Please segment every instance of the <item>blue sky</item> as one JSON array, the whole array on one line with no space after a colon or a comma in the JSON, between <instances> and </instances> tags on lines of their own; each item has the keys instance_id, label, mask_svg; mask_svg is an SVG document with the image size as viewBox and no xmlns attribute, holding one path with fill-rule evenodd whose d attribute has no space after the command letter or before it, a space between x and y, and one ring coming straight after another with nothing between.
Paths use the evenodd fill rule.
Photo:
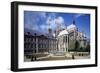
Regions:
<instances>
[{"instance_id":1,"label":"blue sky","mask_svg":"<svg viewBox=\"0 0 100 73\"><path fill-rule=\"evenodd\" d=\"M86 14L76 13L66 13L52 12L43 12L29 11L24 11L24 28L33 29L31 30L36 30L42 33L47 33L48 32L48 28L49 26L48 26L50 23L50 28L51 27L53 31L57 28L57 24L61 24L63 26L61 27L66 27L70 25L70 23L71 25L74 19L76 23L75 25L79 28L77 29L81 32L84 32L89 39L90 37L90 14Z\"/></svg>"}]
</instances>

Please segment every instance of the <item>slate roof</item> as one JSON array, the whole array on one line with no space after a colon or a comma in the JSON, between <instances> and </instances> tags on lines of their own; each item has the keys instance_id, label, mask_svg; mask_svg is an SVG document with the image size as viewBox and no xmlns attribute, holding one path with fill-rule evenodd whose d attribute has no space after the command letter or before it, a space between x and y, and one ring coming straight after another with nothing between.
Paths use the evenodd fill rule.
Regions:
<instances>
[{"instance_id":1,"label":"slate roof","mask_svg":"<svg viewBox=\"0 0 100 73\"><path fill-rule=\"evenodd\" d=\"M36 33L36 36L44 36L48 38L52 38L53 39L54 38L53 35L52 35L48 33L42 33L38 31L29 29L28 28L24 28L24 34L27 35L31 34L29 35L35 36ZM29 33L30 34L28 34L28 33Z\"/></svg>"}]
</instances>

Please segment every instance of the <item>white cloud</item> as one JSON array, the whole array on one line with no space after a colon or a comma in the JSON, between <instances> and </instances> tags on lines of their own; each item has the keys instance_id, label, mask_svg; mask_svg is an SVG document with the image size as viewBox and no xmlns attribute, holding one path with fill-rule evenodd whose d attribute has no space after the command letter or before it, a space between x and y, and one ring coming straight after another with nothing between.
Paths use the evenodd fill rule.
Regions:
<instances>
[{"instance_id":1,"label":"white cloud","mask_svg":"<svg viewBox=\"0 0 100 73\"><path fill-rule=\"evenodd\" d=\"M46 18L46 13L44 12L40 12L42 13L39 13L42 18Z\"/></svg>"},{"instance_id":2,"label":"white cloud","mask_svg":"<svg viewBox=\"0 0 100 73\"><path fill-rule=\"evenodd\" d=\"M38 24L37 26L36 24L32 26L32 30L38 30L39 29Z\"/></svg>"},{"instance_id":3,"label":"white cloud","mask_svg":"<svg viewBox=\"0 0 100 73\"><path fill-rule=\"evenodd\" d=\"M74 16L76 17L74 18L78 18L84 14L78 14Z\"/></svg>"},{"instance_id":4,"label":"white cloud","mask_svg":"<svg viewBox=\"0 0 100 73\"><path fill-rule=\"evenodd\" d=\"M56 18L55 23L57 24L61 24L59 25L64 24L64 20L63 17L60 16Z\"/></svg>"},{"instance_id":5,"label":"white cloud","mask_svg":"<svg viewBox=\"0 0 100 73\"><path fill-rule=\"evenodd\" d=\"M42 32L43 32L47 33L48 31L48 25L43 24L38 27L41 29L38 29Z\"/></svg>"},{"instance_id":6,"label":"white cloud","mask_svg":"<svg viewBox=\"0 0 100 73\"><path fill-rule=\"evenodd\" d=\"M48 15L45 12L33 12L26 15L29 15L27 19L27 23L25 24L25 27L29 28L29 29L32 29L32 30L40 30L41 32L48 32L48 28L51 28L53 32L57 28L57 24L60 24L63 25L64 24L64 20L63 17L59 16L58 18L57 15L55 13L50 13ZM40 22L40 21L42 21ZM41 24L40 24L41 23Z\"/></svg>"},{"instance_id":7,"label":"white cloud","mask_svg":"<svg viewBox=\"0 0 100 73\"><path fill-rule=\"evenodd\" d=\"M39 28L43 29L47 29L48 27L48 26L43 24L39 26L41 27Z\"/></svg>"},{"instance_id":8,"label":"white cloud","mask_svg":"<svg viewBox=\"0 0 100 73\"><path fill-rule=\"evenodd\" d=\"M42 21L46 19L46 13L44 12L26 12L25 15L26 15L26 19L25 26L23 27L34 30L39 30L40 27L39 26L40 19ZM44 30L43 26L42 27Z\"/></svg>"},{"instance_id":9,"label":"white cloud","mask_svg":"<svg viewBox=\"0 0 100 73\"><path fill-rule=\"evenodd\" d=\"M48 25L52 23L52 18L49 16L46 21L47 26Z\"/></svg>"},{"instance_id":10,"label":"white cloud","mask_svg":"<svg viewBox=\"0 0 100 73\"><path fill-rule=\"evenodd\" d=\"M56 18L53 17L53 18L50 16L49 16L46 21L47 26L48 24L48 28L50 28L55 29L56 27L56 23L55 22Z\"/></svg>"},{"instance_id":11,"label":"white cloud","mask_svg":"<svg viewBox=\"0 0 100 73\"><path fill-rule=\"evenodd\" d=\"M46 25L47 23L48 27L50 27L53 31L58 28L57 27L58 24L61 25L61 28L65 28L64 22L64 18L60 16L58 17L55 16L55 18L50 16L47 18Z\"/></svg>"}]
</instances>

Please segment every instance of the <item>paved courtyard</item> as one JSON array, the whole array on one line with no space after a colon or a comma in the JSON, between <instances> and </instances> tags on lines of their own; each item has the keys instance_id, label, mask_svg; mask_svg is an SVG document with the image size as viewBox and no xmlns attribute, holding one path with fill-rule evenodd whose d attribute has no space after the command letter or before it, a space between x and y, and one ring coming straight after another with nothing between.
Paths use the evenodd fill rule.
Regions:
<instances>
[{"instance_id":1,"label":"paved courtyard","mask_svg":"<svg viewBox=\"0 0 100 73\"><path fill-rule=\"evenodd\" d=\"M82 56L78 55L73 55L72 57L72 54L59 55L55 55L49 54L50 55L46 55L39 57L37 57L36 60L33 61L44 61L57 60L70 60L83 59L89 59L90 57L90 55L80 55ZM28 58L24 57L24 61L26 62L31 61L31 58Z\"/></svg>"}]
</instances>

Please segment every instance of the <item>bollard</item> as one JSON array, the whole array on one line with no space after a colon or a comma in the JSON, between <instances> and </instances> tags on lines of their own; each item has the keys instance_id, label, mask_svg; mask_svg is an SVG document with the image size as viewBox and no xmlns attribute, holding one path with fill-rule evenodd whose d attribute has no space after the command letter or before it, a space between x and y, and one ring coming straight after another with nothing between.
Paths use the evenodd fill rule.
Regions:
<instances>
[{"instance_id":1,"label":"bollard","mask_svg":"<svg viewBox=\"0 0 100 73\"><path fill-rule=\"evenodd\" d=\"M33 56L31 56L31 61L33 61Z\"/></svg>"},{"instance_id":2,"label":"bollard","mask_svg":"<svg viewBox=\"0 0 100 73\"><path fill-rule=\"evenodd\" d=\"M72 55L72 59L75 59L74 55Z\"/></svg>"}]
</instances>

